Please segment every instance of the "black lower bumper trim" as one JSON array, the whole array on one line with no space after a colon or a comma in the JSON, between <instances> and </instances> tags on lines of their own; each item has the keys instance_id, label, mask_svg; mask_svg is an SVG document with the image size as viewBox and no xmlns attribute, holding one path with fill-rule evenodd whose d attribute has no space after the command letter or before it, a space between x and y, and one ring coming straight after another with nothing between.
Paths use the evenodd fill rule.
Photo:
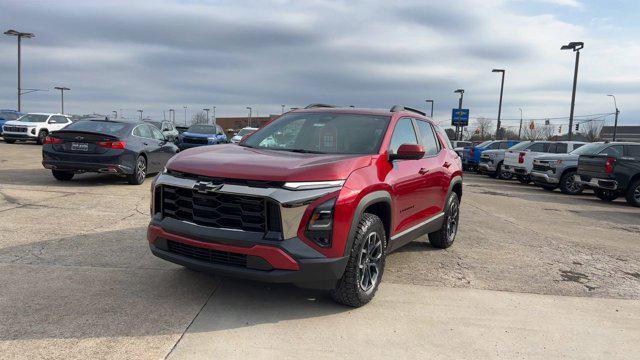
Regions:
<instances>
[{"instance_id":1,"label":"black lower bumper trim","mask_svg":"<svg viewBox=\"0 0 640 360\"><path fill-rule=\"evenodd\" d=\"M133 168L119 164L108 164L90 163L74 162L60 161L44 160L42 163L45 168L55 170L75 172L88 172L105 173L125 175L129 175L133 173Z\"/></svg>"}]
</instances>

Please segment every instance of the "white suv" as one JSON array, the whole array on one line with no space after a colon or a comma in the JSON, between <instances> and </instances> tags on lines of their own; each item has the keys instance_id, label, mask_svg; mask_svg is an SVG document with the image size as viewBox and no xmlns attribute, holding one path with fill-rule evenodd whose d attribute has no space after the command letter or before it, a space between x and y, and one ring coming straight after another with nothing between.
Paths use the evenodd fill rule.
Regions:
<instances>
[{"instance_id":1,"label":"white suv","mask_svg":"<svg viewBox=\"0 0 640 360\"><path fill-rule=\"evenodd\" d=\"M13 121L7 121L3 126L2 135L6 143L13 143L17 141L24 141L35 140L38 144L42 144L47 135L53 131L59 130L72 123L68 116L61 114L29 113Z\"/></svg>"},{"instance_id":2,"label":"white suv","mask_svg":"<svg viewBox=\"0 0 640 360\"><path fill-rule=\"evenodd\" d=\"M556 142L550 141L525 141L513 146L506 151L503 165L503 169L514 174L521 183L528 183L532 180L530 176L533 168L533 161L536 156L542 155L548 153L559 153L566 154L585 144L585 142L567 141L560 141Z\"/></svg>"}]
</instances>

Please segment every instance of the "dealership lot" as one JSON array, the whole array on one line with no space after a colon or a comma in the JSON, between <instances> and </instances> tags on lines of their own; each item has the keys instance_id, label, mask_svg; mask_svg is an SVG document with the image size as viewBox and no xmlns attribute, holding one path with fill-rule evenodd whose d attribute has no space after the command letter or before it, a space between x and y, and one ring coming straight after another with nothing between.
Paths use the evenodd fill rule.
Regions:
<instances>
[{"instance_id":1,"label":"dealership lot","mask_svg":"<svg viewBox=\"0 0 640 360\"><path fill-rule=\"evenodd\" d=\"M455 244L447 250L435 250L421 239L390 255L379 294L368 306L354 310L336 305L323 294L289 287L244 282L198 274L153 257L148 250L144 231L149 219L149 181L141 186L127 185L124 179L93 174L81 175L67 183L58 182L40 165L41 151L38 145L0 143L0 353L7 357L192 358L196 357L255 358L315 356L319 358L348 357L462 358L503 357L633 358L640 350L640 209L627 206L623 199L607 204L588 193L574 197L542 191L538 188L470 174L465 179L460 232Z\"/></svg>"}]
</instances>

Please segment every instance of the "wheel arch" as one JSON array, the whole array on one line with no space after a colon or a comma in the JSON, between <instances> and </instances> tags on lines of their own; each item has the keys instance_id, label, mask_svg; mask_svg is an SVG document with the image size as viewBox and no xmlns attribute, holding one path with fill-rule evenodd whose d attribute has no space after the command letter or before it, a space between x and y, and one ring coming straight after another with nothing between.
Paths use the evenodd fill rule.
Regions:
<instances>
[{"instance_id":1,"label":"wheel arch","mask_svg":"<svg viewBox=\"0 0 640 360\"><path fill-rule=\"evenodd\" d=\"M454 176L450 182L449 187L445 201L446 203L446 200L453 191L457 194L459 200L460 202L462 197L463 191L463 186L462 177L460 176Z\"/></svg>"},{"instance_id":2,"label":"wheel arch","mask_svg":"<svg viewBox=\"0 0 640 360\"><path fill-rule=\"evenodd\" d=\"M344 251L344 256L348 255L353 243L358 224L362 216L365 212L373 214L379 217L382 221L386 232L387 242L391 237L391 233L393 216L391 196L389 192L382 190L369 193L361 199L356 208L351 222L346 245Z\"/></svg>"},{"instance_id":3,"label":"wheel arch","mask_svg":"<svg viewBox=\"0 0 640 360\"><path fill-rule=\"evenodd\" d=\"M576 171L577 173L577 165L575 166L573 166L565 168L560 175L559 179L561 179L567 172L572 171Z\"/></svg>"}]
</instances>

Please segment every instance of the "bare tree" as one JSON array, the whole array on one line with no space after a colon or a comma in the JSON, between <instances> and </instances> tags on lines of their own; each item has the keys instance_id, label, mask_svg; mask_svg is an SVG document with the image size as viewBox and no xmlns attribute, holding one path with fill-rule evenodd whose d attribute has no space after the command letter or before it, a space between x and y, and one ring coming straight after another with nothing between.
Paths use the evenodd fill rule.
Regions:
<instances>
[{"instance_id":1,"label":"bare tree","mask_svg":"<svg viewBox=\"0 0 640 360\"><path fill-rule=\"evenodd\" d=\"M478 118L476 121L477 127L476 125L475 135L479 136L481 141L482 140L490 139L491 137L493 126L493 121L489 119L485 118Z\"/></svg>"},{"instance_id":2,"label":"bare tree","mask_svg":"<svg viewBox=\"0 0 640 360\"><path fill-rule=\"evenodd\" d=\"M194 115L193 116L191 120L191 124L208 124L208 120L207 116L205 112L199 112Z\"/></svg>"},{"instance_id":3,"label":"bare tree","mask_svg":"<svg viewBox=\"0 0 640 360\"><path fill-rule=\"evenodd\" d=\"M600 140L600 133L602 129L602 122L594 121L590 121L582 124L583 130L583 132L582 132L586 139L590 142L594 142Z\"/></svg>"},{"instance_id":4,"label":"bare tree","mask_svg":"<svg viewBox=\"0 0 640 360\"><path fill-rule=\"evenodd\" d=\"M523 125L522 132L522 138L531 141L543 139L545 138L545 131L544 126L537 126L536 127L535 122L532 121L532 123L528 125Z\"/></svg>"}]
</instances>

